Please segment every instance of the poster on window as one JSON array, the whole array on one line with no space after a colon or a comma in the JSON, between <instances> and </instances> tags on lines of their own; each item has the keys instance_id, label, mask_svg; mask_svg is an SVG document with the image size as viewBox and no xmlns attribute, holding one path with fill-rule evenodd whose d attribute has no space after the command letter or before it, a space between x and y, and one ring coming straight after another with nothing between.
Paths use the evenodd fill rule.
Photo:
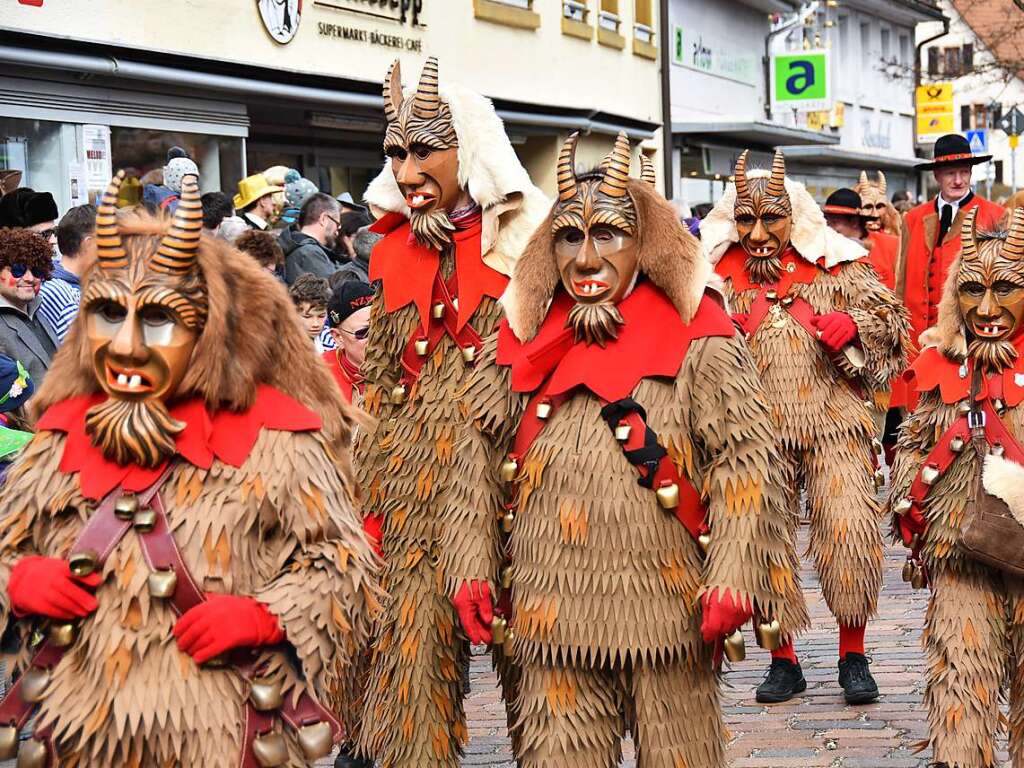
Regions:
<instances>
[{"instance_id":1,"label":"poster on window","mask_svg":"<svg viewBox=\"0 0 1024 768\"><path fill-rule=\"evenodd\" d=\"M109 183L113 174L112 169L110 131L109 126L101 125L83 125L83 140L84 156L83 161L85 181L87 196L90 201L94 201L98 198Z\"/></svg>"},{"instance_id":2,"label":"poster on window","mask_svg":"<svg viewBox=\"0 0 1024 768\"><path fill-rule=\"evenodd\" d=\"M77 162L69 162L67 168L68 195L70 208L85 204L89 202L82 164Z\"/></svg>"}]
</instances>

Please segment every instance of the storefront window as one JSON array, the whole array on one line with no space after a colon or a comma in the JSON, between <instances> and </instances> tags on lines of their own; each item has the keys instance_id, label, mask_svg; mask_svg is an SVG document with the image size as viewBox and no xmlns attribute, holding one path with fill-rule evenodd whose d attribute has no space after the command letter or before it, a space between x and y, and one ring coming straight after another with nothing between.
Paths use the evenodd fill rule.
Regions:
<instances>
[{"instance_id":1,"label":"storefront window","mask_svg":"<svg viewBox=\"0 0 1024 768\"><path fill-rule=\"evenodd\" d=\"M0 171L20 171L20 180L13 174L2 174L8 178L3 187L9 189L16 185L27 186L37 190L51 192L58 201L65 199L64 188L67 178L67 164L78 158L74 126L55 122L26 119L0 118Z\"/></svg>"}]
</instances>

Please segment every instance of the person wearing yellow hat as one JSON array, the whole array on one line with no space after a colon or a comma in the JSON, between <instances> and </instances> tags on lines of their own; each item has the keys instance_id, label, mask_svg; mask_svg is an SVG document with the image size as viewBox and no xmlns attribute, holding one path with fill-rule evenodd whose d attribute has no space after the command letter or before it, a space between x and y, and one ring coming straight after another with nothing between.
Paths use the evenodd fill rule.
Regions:
<instances>
[{"instance_id":1,"label":"person wearing yellow hat","mask_svg":"<svg viewBox=\"0 0 1024 768\"><path fill-rule=\"evenodd\" d=\"M261 172L240 180L238 187L238 191L233 200L235 209L248 226L261 231L269 229L269 221L274 217L276 205L273 198L274 194L282 191L282 187L269 184L265 176Z\"/></svg>"}]
</instances>

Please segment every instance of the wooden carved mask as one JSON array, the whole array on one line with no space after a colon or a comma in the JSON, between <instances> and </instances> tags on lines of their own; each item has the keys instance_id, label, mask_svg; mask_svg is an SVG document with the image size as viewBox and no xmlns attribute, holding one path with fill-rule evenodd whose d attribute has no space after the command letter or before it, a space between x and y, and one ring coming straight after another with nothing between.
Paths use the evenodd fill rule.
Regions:
<instances>
[{"instance_id":1,"label":"wooden carved mask","mask_svg":"<svg viewBox=\"0 0 1024 768\"><path fill-rule=\"evenodd\" d=\"M789 245L792 229L792 211L791 202L785 188L785 162L781 151L774 154L770 176L748 178L746 165L749 150L745 150L740 156L735 167L736 199L734 209L734 216L740 244L751 259L778 259Z\"/></svg>"}]
</instances>

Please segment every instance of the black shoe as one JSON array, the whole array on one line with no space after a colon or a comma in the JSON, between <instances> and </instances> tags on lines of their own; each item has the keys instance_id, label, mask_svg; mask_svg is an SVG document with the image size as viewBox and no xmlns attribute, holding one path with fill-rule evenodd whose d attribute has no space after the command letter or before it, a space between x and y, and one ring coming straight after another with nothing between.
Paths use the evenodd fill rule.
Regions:
<instances>
[{"instance_id":1,"label":"black shoe","mask_svg":"<svg viewBox=\"0 0 1024 768\"><path fill-rule=\"evenodd\" d=\"M839 661L839 682L844 690L844 696L847 703L855 705L868 703L876 700L879 695L877 685L870 672L868 660L862 653L849 652L844 659Z\"/></svg>"},{"instance_id":2,"label":"black shoe","mask_svg":"<svg viewBox=\"0 0 1024 768\"><path fill-rule=\"evenodd\" d=\"M374 768L374 761L369 759L358 757L352 755L352 747L348 744L343 744L337 757L334 763L334 768Z\"/></svg>"},{"instance_id":3,"label":"black shoe","mask_svg":"<svg viewBox=\"0 0 1024 768\"><path fill-rule=\"evenodd\" d=\"M795 664L787 659L774 658L763 683L756 689L756 701L760 703L780 703L790 700L795 694L804 692L807 686L799 663Z\"/></svg>"}]
</instances>

